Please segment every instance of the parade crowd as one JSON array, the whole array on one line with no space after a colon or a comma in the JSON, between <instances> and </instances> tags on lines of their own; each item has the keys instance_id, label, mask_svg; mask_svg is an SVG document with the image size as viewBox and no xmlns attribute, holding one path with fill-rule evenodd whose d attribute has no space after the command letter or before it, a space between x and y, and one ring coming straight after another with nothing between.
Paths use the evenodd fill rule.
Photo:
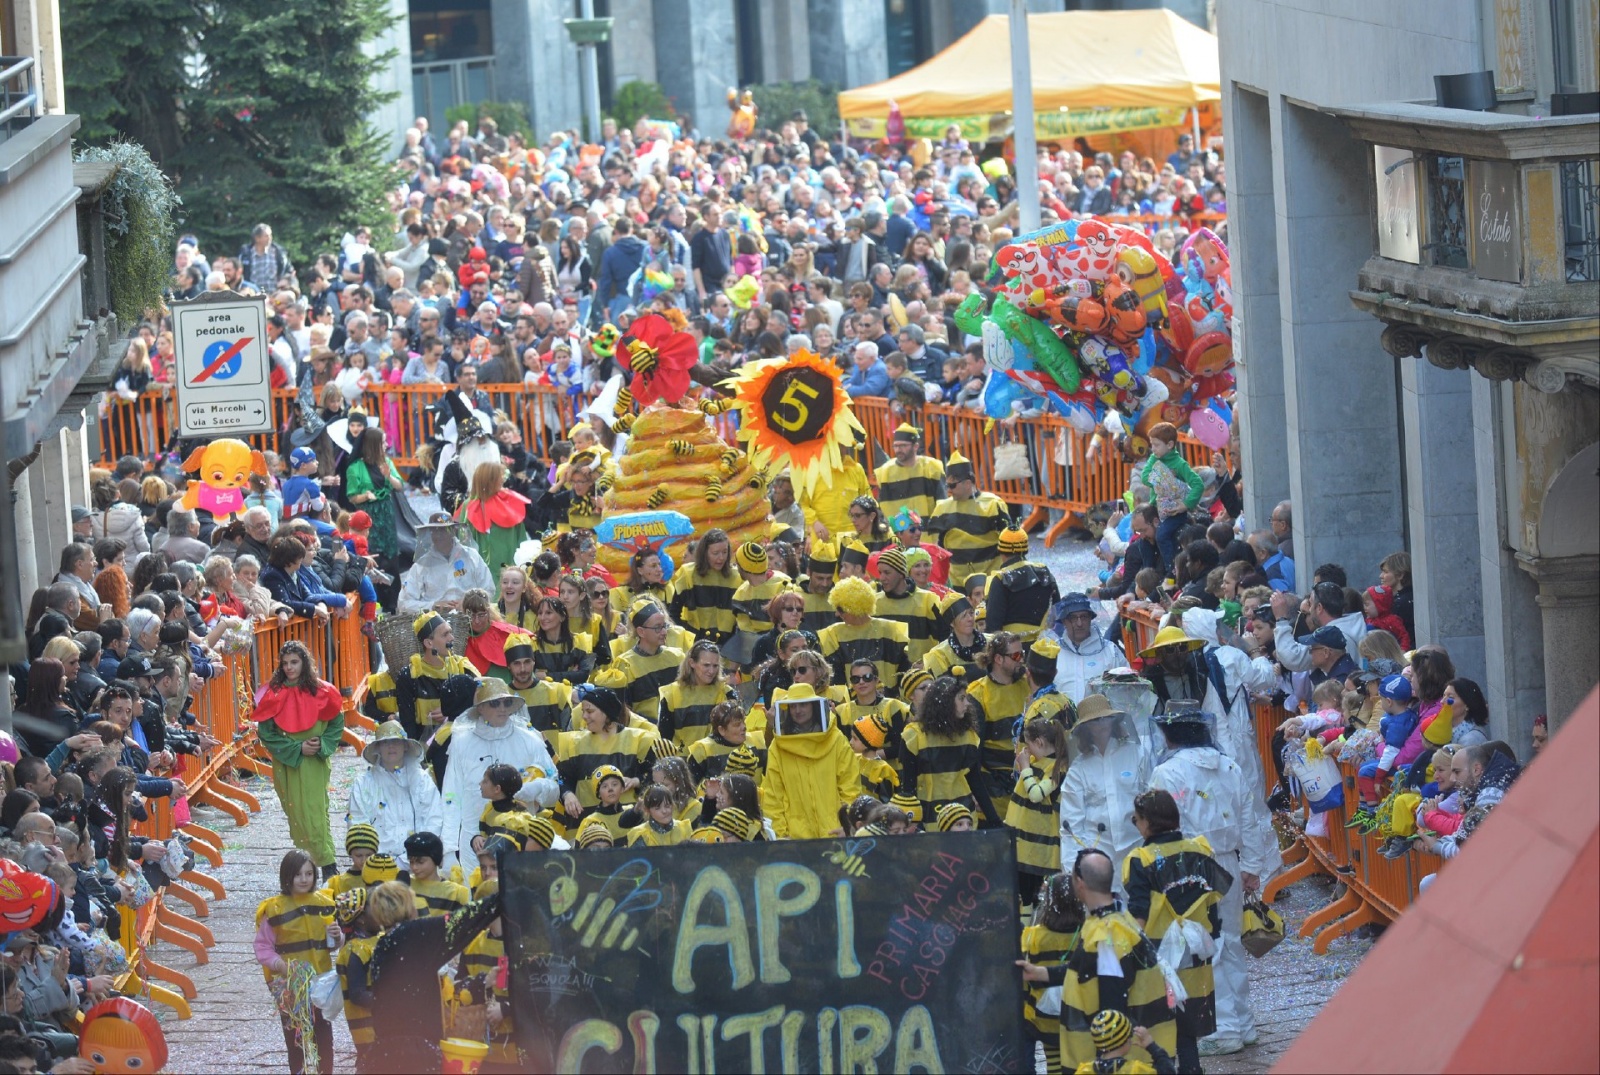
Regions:
<instances>
[{"instance_id":1,"label":"parade crowd","mask_svg":"<svg viewBox=\"0 0 1600 1075\"><path fill-rule=\"evenodd\" d=\"M1016 838L1025 1028L1049 1070L1200 1072L1202 1056L1234 1053L1256 1040L1244 943L1246 906L1282 863L1273 818L1313 830L1319 815L1302 776L1322 752L1361 766L1361 825L1409 814L1385 852L1418 855L1432 873L1453 857L1521 770L1509 746L1488 740L1484 693L1414 628L1407 554L1360 566L1296 562L1292 505L1246 521L1239 473L1221 453L1203 473L1183 462L1176 428L1159 424L1097 546L1105 568L1098 588L1067 593L967 457L927 455L918 416L928 403L973 404L988 374L981 347L949 319L1014 228L1017 191L958 137L910 150L829 144L798 114L739 144L642 123L584 148L569 131L531 148L484 121L436 139L419 118L400 156L393 228L352 230L341 247L298 267L262 224L234 256L205 257L191 238L177 246L173 300L225 289L266 296L275 380L299 390L298 406L234 520L183 507L182 446L148 442L97 474L53 583L32 595L29 666L13 670L15 729L0 820L4 857L56 884L52 916L9 937L0 964L0 1066L34 1048L40 1070L76 1071L75 1015L110 990L119 950L108 915L150 899L190 858L182 840L142 841L130 829L157 798L187 804L173 756L213 747L188 700L263 621L357 616L385 658L365 683L328 683L326 654L285 643L250 713L295 845L258 912L254 948L281 1011L290 1070L333 1070L332 1012L348 1020L360 1071L427 1070L448 1035L488 1041L485 1070L519 1070L496 869L503 853L1008 829ZM630 433L616 418L616 337L646 313L662 313L697 341L691 405L750 359L811 351L838 364L847 393L895 400L892 455L877 465L852 458L814 491L772 474L765 541L706 527L669 555L645 546L606 567L596 533ZM1045 220L1144 212L1172 218L1152 236L1171 253L1188 217L1224 205L1224 163L1184 141L1166 162L1048 147L1040 157ZM362 397L379 384L446 385L416 468L390 458L400 414L367 413ZM578 420L547 444L526 444L491 392L501 384L542 384L573 395ZM155 317L134 338L112 394L130 400L173 378L171 332ZM345 801L329 799L349 698L378 725ZM1255 744L1261 702L1280 720L1268 773ZM1136 610L1162 620L1153 644L1135 650L1124 620Z\"/></svg>"}]
</instances>

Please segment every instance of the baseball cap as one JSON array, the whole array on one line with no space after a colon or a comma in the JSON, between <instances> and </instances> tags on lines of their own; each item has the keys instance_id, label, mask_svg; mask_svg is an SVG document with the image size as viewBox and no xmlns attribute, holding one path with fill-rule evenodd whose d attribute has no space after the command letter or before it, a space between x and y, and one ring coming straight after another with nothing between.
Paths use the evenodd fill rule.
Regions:
<instances>
[{"instance_id":1,"label":"baseball cap","mask_svg":"<svg viewBox=\"0 0 1600 1075\"><path fill-rule=\"evenodd\" d=\"M1385 677L1380 685L1380 694L1382 698L1397 702L1408 702L1412 700L1413 694L1411 684L1403 675L1396 674Z\"/></svg>"},{"instance_id":2,"label":"baseball cap","mask_svg":"<svg viewBox=\"0 0 1600 1075\"><path fill-rule=\"evenodd\" d=\"M1344 633L1338 628L1331 625L1324 625L1312 633L1297 640L1301 645L1312 646L1322 646L1342 651L1349 647Z\"/></svg>"},{"instance_id":3,"label":"baseball cap","mask_svg":"<svg viewBox=\"0 0 1600 1075\"><path fill-rule=\"evenodd\" d=\"M148 678L155 675L155 667L148 657L141 655L126 656L118 665L117 678L122 679Z\"/></svg>"},{"instance_id":4,"label":"baseball cap","mask_svg":"<svg viewBox=\"0 0 1600 1075\"><path fill-rule=\"evenodd\" d=\"M292 450L290 457L291 468L296 469L308 463L315 462L317 457L313 449L303 446Z\"/></svg>"},{"instance_id":5,"label":"baseball cap","mask_svg":"<svg viewBox=\"0 0 1600 1075\"><path fill-rule=\"evenodd\" d=\"M71 519L73 523L89 520L92 516L88 508L81 505L73 505L71 509Z\"/></svg>"}]
</instances>

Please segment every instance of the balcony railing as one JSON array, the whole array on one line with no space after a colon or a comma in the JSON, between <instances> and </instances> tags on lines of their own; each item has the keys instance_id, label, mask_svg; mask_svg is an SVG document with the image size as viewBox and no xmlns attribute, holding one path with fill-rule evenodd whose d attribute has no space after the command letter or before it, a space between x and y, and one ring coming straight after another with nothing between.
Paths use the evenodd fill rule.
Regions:
<instances>
[{"instance_id":1,"label":"balcony railing","mask_svg":"<svg viewBox=\"0 0 1600 1075\"><path fill-rule=\"evenodd\" d=\"M0 142L28 125L41 113L41 97L38 89L36 65L33 57L0 56Z\"/></svg>"},{"instance_id":2,"label":"balcony railing","mask_svg":"<svg viewBox=\"0 0 1600 1075\"><path fill-rule=\"evenodd\" d=\"M1566 278L1569 282L1600 282L1600 160L1562 162L1561 170Z\"/></svg>"}]
</instances>

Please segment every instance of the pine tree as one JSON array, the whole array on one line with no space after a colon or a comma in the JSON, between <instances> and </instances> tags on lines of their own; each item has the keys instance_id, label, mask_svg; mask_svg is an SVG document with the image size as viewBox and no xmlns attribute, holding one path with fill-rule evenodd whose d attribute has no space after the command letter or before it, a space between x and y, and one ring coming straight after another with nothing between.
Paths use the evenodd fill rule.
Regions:
<instances>
[{"instance_id":1,"label":"pine tree","mask_svg":"<svg viewBox=\"0 0 1600 1075\"><path fill-rule=\"evenodd\" d=\"M387 139L370 128L367 117L390 97L373 90L373 78L393 60L393 52L372 55L363 49L388 27L392 19L385 0L220 0L204 9L195 38L205 66L189 99L186 144L170 163L187 211L186 228L195 231L210 250L230 253L246 242L255 223L268 222L299 267L356 225L381 223L393 175Z\"/></svg>"},{"instance_id":2,"label":"pine tree","mask_svg":"<svg viewBox=\"0 0 1600 1075\"><path fill-rule=\"evenodd\" d=\"M79 142L100 145L119 137L144 145L158 164L173 156L183 144L182 109L186 88L185 65L193 50L192 30L199 14L190 0L75 0L61 5L63 63L68 109L80 116Z\"/></svg>"}]
</instances>

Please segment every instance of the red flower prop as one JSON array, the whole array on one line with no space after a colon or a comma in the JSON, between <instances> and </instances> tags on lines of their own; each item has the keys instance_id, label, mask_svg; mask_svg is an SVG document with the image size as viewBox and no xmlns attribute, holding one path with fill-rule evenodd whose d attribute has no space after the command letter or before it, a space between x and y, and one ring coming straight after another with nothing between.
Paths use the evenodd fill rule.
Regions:
<instances>
[{"instance_id":1,"label":"red flower prop","mask_svg":"<svg viewBox=\"0 0 1600 1075\"><path fill-rule=\"evenodd\" d=\"M676 403L688 392L690 385L689 371L698 362L698 346L690 333L678 331L660 314L646 314L636 319L618 344L617 352L623 366L635 375L630 389L641 410L658 398L670 404Z\"/></svg>"}]
</instances>

